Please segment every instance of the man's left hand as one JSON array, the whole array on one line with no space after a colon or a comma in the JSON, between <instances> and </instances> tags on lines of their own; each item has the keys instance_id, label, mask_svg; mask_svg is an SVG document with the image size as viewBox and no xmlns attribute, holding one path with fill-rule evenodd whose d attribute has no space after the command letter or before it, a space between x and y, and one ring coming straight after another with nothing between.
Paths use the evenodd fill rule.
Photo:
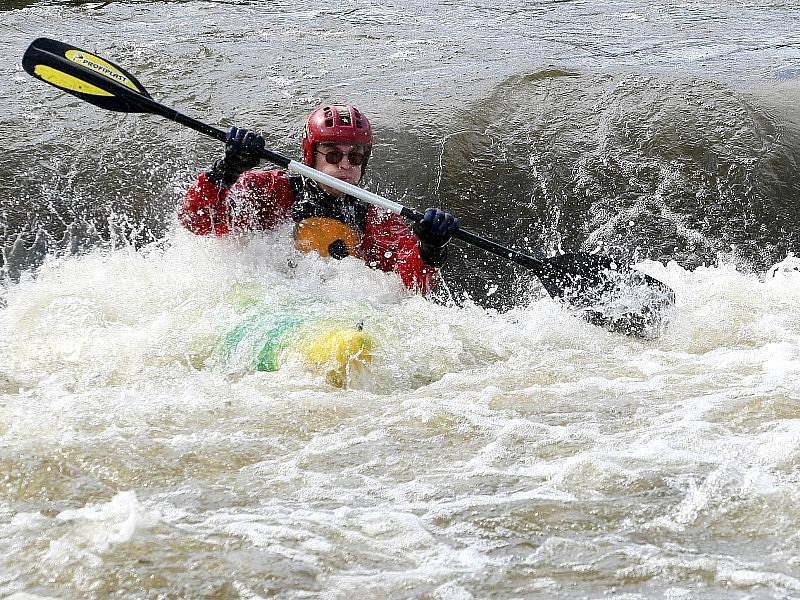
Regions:
<instances>
[{"instance_id":1,"label":"man's left hand","mask_svg":"<svg viewBox=\"0 0 800 600\"><path fill-rule=\"evenodd\" d=\"M453 233L459 229L459 220L449 213L436 208L428 208L425 212L422 220L412 226L412 230L423 246L426 245L440 248L449 243L452 237Z\"/></svg>"}]
</instances>

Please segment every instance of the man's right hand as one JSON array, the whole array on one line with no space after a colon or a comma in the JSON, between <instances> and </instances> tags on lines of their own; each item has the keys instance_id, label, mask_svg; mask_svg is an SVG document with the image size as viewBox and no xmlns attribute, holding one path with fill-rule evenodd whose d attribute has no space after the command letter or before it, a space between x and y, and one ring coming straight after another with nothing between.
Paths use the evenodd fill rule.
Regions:
<instances>
[{"instance_id":1,"label":"man's right hand","mask_svg":"<svg viewBox=\"0 0 800 600\"><path fill-rule=\"evenodd\" d=\"M231 127L226 138L225 151L225 158L216 161L209 171L207 176L214 182L232 185L243 172L255 168L261 161L261 152L265 146L265 141L259 133L242 128Z\"/></svg>"}]
</instances>

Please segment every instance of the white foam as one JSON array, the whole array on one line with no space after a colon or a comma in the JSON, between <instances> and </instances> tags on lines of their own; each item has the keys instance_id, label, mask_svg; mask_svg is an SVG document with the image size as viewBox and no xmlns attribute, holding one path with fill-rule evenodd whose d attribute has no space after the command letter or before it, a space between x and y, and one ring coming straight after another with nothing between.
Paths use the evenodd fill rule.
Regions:
<instances>
[{"instance_id":1,"label":"white foam","mask_svg":"<svg viewBox=\"0 0 800 600\"><path fill-rule=\"evenodd\" d=\"M181 234L162 247L102 252L47 262L40 272L7 289L0 315L0 370L10 385L0 388L1 431L12 494L35 505L43 492L62 502L55 518L28 508L4 517L2 550L19 553L18 540L43 539L44 546L23 549L31 563L59 569L78 580L78 565L101 565L111 554L131 552L152 528L165 524L200 540L231 540L322 575L319 584L340 594L379 594L422 586L432 597L475 597L468 576L507 568L503 535L485 525L534 530L539 549L519 549L530 565L549 556L584 569L610 546L622 557L619 572L657 579L668 568L693 578L703 567L687 565L687 552L668 565L656 551L643 557L634 552L638 536L666 537L733 528L732 536L743 540L777 528L782 536L798 522L793 466L798 457L796 399L800 364L800 304L792 270L766 279L739 272L727 265L688 272L674 264L644 263L641 268L676 289L677 317L659 340L623 338L578 320L546 297L502 314L472 305L461 307L436 304L406 291L395 275L372 271L356 260L328 261L290 251L286 230L270 236L211 241ZM216 343L252 300L267 310L296 310L361 321L377 342L370 386L340 391L292 364L276 372L221 372L208 362ZM704 555L719 584L794 589L790 571L773 572L752 562L719 563L710 551ZM614 540L590 538L578 545L558 510L617 528ZM144 504L130 491L103 502L88 499L111 478L123 489L151 488ZM558 581L545 576L533 583L545 594L558 592ZM63 509L63 498L86 498L83 508ZM608 506L628 499L623 517ZM552 542L542 541L542 528L550 528ZM210 510L207 497L224 497ZM684 588L670 581L676 599Z\"/></svg>"},{"instance_id":2,"label":"white foam","mask_svg":"<svg viewBox=\"0 0 800 600\"><path fill-rule=\"evenodd\" d=\"M58 528L68 532L50 543L49 549L44 558L52 563L61 564L77 558L99 564L99 556L110 548L131 541L137 533L158 523L160 519L158 513L144 508L139 502L134 492L118 492L108 503L91 504L79 509L63 511L56 516L56 522L66 525Z\"/></svg>"}]
</instances>

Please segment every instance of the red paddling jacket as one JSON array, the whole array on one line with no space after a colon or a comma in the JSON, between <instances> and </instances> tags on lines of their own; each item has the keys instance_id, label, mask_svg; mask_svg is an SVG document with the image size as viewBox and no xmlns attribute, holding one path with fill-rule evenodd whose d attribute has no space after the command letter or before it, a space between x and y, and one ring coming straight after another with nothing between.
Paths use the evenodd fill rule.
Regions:
<instances>
[{"instance_id":1,"label":"red paddling jacket","mask_svg":"<svg viewBox=\"0 0 800 600\"><path fill-rule=\"evenodd\" d=\"M427 294L436 282L441 261L431 260L432 264L427 264L420 254L417 237L400 217L372 206L368 206L349 196L339 198L326 194L313 182L280 170L266 171L247 171L229 188L213 183L203 172L178 205L179 221L190 231L198 235L214 235L221 236L234 232L270 230L308 208L328 204L338 210L337 216L361 234L355 255L371 267L390 272L396 272L408 288Z\"/></svg>"}]
</instances>

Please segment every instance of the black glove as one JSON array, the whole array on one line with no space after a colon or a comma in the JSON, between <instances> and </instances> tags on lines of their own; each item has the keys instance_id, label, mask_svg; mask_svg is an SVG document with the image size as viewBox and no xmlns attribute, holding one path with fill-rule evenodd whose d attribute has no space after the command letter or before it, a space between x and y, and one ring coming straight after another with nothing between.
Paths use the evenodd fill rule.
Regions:
<instances>
[{"instance_id":1,"label":"black glove","mask_svg":"<svg viewBox=\"0 0 800 600\"><path fill-rule=\"evenodd\" d=\"M261 158L261 152L265 146L265 141L259 133L241 128L231 127L226 138L226 150L224 158L216 161L207 173L208 178L215 183L222 183L227 186L232 185L242 173L259 165Z\"/></svg>"},{"instance_id":2,"label":"black glove","mask_svg":"<svg viewBox=\"0 0 800 600\"><path fill-rule=\"evenodd\" d=\"M412 226L412 230L419 240L420 255L423 261L432 266L439 267L445 263L447 256L447 250L446 246L450 241L454 232L459 229L459 221L449 213L435 208L428 208L425 212L422 220Z\"/></svg>"}]
</instances>

